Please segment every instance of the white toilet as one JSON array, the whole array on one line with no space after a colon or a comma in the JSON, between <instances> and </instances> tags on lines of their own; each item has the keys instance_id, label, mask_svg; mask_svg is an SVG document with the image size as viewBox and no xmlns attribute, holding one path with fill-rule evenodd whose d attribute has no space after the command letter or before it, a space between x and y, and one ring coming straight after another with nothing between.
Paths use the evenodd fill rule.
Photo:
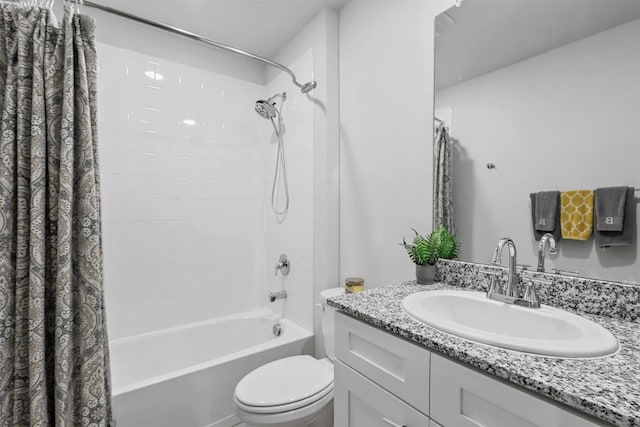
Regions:
<instances>
[{"instance_id":1,"label":"white toilet","mask_svg":"<svg viewBox=\"0 0 640 427\"><path fill-rule=\"evenodd\" d=\"M320 293L323 308L322 319L323 337L328 358L319 360L307 355L289 357L266 364L252 371L239 381L234 392L235 414L248 426L297 427L309 426L316 427L331 427L333 423L333 399L334 379L333 360L335 360L334 341L334 323L335 309L326 304L327 298L343 294L345 288L330 288Z\"/></svg>"}]
</instances>

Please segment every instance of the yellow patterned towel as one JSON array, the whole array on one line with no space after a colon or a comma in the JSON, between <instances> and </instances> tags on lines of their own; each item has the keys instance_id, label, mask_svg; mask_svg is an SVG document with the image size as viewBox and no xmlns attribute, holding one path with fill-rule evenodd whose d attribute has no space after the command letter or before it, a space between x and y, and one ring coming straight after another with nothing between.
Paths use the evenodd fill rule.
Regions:
<instances>
[{"instance_id":1,"label":"yellow patterned towel","mask_svg":"<svg viewBox=\"0 0 640 427\"><path fill-rule=\"evenodd\" d=\"M593 228L593 208L594 192L591 190L575 190L569 191L561 192L561 230L563 239L582 240L587 240L591 236Z\"/></svg>"}]
</instances>

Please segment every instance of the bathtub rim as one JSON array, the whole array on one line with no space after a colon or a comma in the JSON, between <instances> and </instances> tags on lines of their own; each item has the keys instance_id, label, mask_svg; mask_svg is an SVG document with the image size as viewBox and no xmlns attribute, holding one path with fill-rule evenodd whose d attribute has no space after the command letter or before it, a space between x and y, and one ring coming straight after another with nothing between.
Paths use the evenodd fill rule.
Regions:
<instances>
[{"instance_id":1,"label":"bathtub rim","mask_svg":"<svg viewBox=\"0 0 640 427\"><path fill-rule=\"evenodd\" d=\"M255 345L226 355L150 378L121 386L112 388L112 397L118 396L182 376L239 358L281 345L287 344L296 341L311 338L313 333L266 307L264 307L244 312L220 317L171 327L156 331L148 332L128 337L119 338L109 342L109 346L117 344L124 344L146 338L152 338L193 328L201 327L232 320L260 318L274 321L280 321L285 327L285 331L293 331L295 334L284 334L276 339Z\"/></svg>"}]
</instances>

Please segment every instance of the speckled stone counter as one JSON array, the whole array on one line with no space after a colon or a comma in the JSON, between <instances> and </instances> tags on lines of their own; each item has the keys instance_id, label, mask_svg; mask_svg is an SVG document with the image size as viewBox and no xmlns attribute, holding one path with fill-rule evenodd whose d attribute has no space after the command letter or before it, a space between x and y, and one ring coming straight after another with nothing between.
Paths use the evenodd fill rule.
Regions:
<instances>
[{"instance_id":1,"label":"speckled stone counter","mask_svg":"<svg viewBox=\"0 0 640 427\"><path fill-rule=\"evenodd\" d=\"M622 320L635 321L640 320L640 286L630 284L558 274L518 270L518 280L522 290L523 280L534 279L541 303L577 311L583 313L609 317ZM507 274L507 268L454 260L439 260L436 267L436 280L443 283L470 289L487 291L490 277L482 273L483 269L489 268L502 273L502 283L506 282Z\"/></svg>"},{"instance_id":2,"label":"speckled stone counter","mask_svg":"<svg viewBox=\"0 0 640 427\"><path fill-rule=\"evenodd\" d=\"M401 302L404 297L413 293L428 290L451 289L469 293L475 291L445 284L437 284L429 286L416 285L414 281L331 298L328 303L352 316L406 338L432 351L440 353L559 402L610 423L621 426L640 426L640 324L624 320L580 313L584 317L594 321L611 331L619 340L621 347L619 352L606 358L579 360L552 358L521 353L475 343L432 328L415 320L402 311Z\"/></svg>"}]
</instances>

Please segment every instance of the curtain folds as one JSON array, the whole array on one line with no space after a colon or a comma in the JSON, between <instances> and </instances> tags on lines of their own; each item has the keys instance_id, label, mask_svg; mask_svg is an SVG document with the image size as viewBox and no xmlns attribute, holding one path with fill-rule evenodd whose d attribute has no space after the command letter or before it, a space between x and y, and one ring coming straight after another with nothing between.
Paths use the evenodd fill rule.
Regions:
<instances>
[{"instance_id":1,"label":"curtain folds","mask_svg":"<svg viewBox=\"0 0 640 427\"><path fill-rule=\"evenodd\" d=\"M111 426L110 378L103 291L101 220L96 120L96 91L97 69L93 18L76 14L67 6L63 21L58 27L52 12L42 8L21 8L14 4L0 4L0 426Z\"/></svg>"},{"instance_id":2,"label":"curtain folds","mask_svg":"<svg viewBox=\"0 0 640 427\"><path fill-rule=\"evenodd\" d=\"M455 234L454 214L453 205L452 170L451 147L451 141L445 125L441 124L435 129L433 163L433 227L434 231L440 225L444 226L450 233Z\"/></svg>"}]
</instances>

